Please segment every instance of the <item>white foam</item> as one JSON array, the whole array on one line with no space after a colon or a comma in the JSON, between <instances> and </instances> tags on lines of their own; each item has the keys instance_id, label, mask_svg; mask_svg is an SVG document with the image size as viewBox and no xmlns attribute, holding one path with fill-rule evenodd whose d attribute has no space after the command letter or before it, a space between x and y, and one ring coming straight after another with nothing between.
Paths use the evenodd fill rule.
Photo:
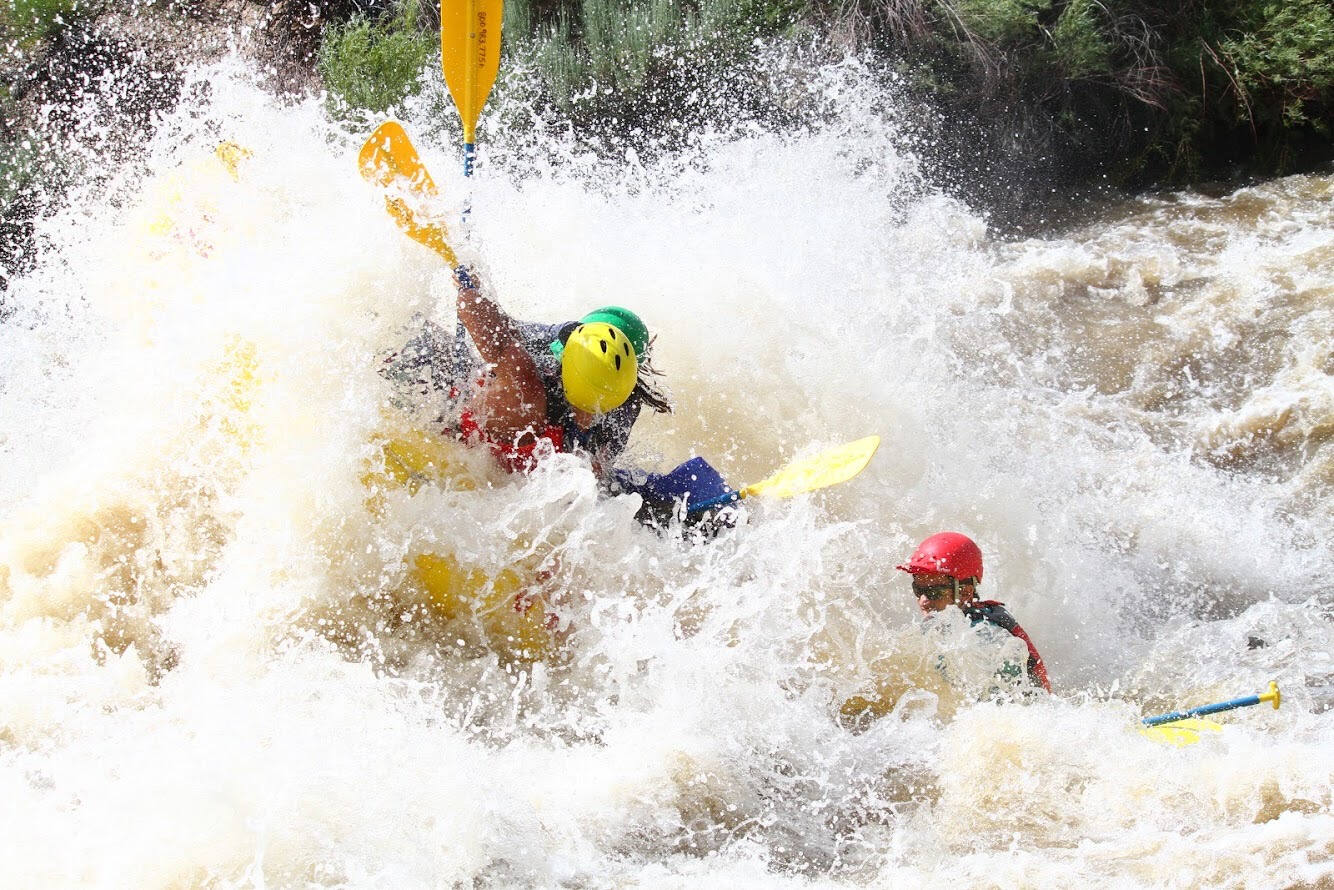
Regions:
<instances>
[{"instance_id":1,"label":"white foam","mask_svg":"<svg viewBox=\"0 0 1334 890\"><path fill-rule=\"evenodd\" d=\"M363 482L394 409L375 365L416 313L434 313L449 284L433 256L400 234L355 171L356 144L332 130L316 104L276 105L232 63L207 71L212 104L169 120L139 176L130 164L41 226L48 247L7 294L17 314L1 328L0 781L6 800L0 846L6 885L638 886L1222 883L1257 886L1328 880L1330 716L1304 681L1331 673L1329 510L1329 461L1317 447L1327 382L1317 331L1328 330L1328 226L1297 179L1261 187L1280 210L1255 217L1193 195L1056 239L998 243L977 214L921 186L893 114L867 111L872 82L855 65L830 70L833 116L813 133L712 138L661 159L601 162L568 143L498 143L470 183L456 170L457 145L421 141L422 154L455 211L471 196L470 238L455 235L502 303L523 318L561 320L606 302L631 304L651 326L677 413L643 420L630 454L660 467L703 453L734 482L753 482L791 458L876 431L885 441L869 469L842 488L781 503L752 502L746 523L704 546L659 537L633 523L634 498L601 499L579 460L559 457L528 478L506 477L467 457L480 488L393 490L375 507ZM973 534L987 555L983 594L1006 601L1046 656L1059 699L1032 704L972 704L940 681L937 641L918 626L898 563L922 536L945 527ZM403 561L420 552L448 552L489 574L543 569L567 636L564 658L531 669L504 662L478 631L431 616ZM1136 734L1137 715L1262 690L1270 678L1284 685L1285 707L1233 712L1224 736L1178 752ZM1203 451L1286 406L1300 458L1223 465ZM893 672L900 707L861 736L834 720L841 698L873 686ZM171 177L189 177L175 235L153 240L123 204L159 200ZM208 165L220 138L252 150L236 183ZM1258 338L1282 342L1272 362L1245 363L1230 344ZM953 664L979 655L961 634Z\"/></svg>"}]
</instances>

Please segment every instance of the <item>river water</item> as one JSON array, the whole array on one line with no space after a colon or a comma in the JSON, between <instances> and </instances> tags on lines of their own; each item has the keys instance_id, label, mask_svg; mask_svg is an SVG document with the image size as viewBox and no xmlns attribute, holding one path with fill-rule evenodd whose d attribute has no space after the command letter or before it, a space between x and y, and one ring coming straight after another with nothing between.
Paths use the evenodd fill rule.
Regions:
<instances>
[{"instance_id":1,"label":"river water","mask_svg":"<svg viewBox=\"0 0 1334 890\"><path fill-rule=\"evenodd\" d=\"M481 456L443 445L462 482L379 485L382 441L425 429L376 369L422 315L449 323L451 282L437 258L399 233L355 168L359 138L331 127L318 104L278 105L233 63L195 73L211 97L168 119L145 156L96 169L61 212L42 223L35 266L12 280L0 343L0 867L4 887L1328 887L1334 884L1334 599L1334 175L1295 176L1216 194L1177 192L1070 207L1069 221L1020 237L928 186L888 99L853 69L828 72L823 123L793 136L737 127L652 159L591 157L572 138L510 138L489 118L478 175L465 182L453 131L423 122L437 92L404 111L464 254L504 306L520 317L563 321L609 301L634 306L658 335L654 357L677 410L640 421L626 460L660 470L702 453L735 484L755 481L788 461L875 432L884 442L868 469L843 487L782 501L750 500L740 524L706 543L659 535L634 523L636 497L603 498L578 458L554 456L529 477L503 476ZM947 528L973 535L987 555L982 594L1005 601L1044 653L1056 694L1031 700L980 700L963 682L981 644L965 627L924 627L896 565L923 536ZM407 570L419 553L446 554L482 575L531 578L561 624L558 652L531 664L474 621L441 615ZM1274 680L1284 702L1221 714L1224 731L1179 749L1140 736L1140 716L1261 691ZM838 723L839 702L878 688L896 707L862 733ZM233 177L211 152L225 139L247 147Z\"/></svg>"}]
</instances>

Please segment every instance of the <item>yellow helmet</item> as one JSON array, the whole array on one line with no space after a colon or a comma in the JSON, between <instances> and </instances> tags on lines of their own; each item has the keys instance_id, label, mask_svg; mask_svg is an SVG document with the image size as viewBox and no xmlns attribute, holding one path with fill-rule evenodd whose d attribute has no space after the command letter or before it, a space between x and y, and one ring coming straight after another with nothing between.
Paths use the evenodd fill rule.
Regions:
<instances>
[{"instance_id":1,"label":"yellow helmet","mask_svg":"<svg viewBox=\"0 0 1334 890\"><path fill-rule=\"evenodd\" d=\"M636 351L627 336L615 326L602 322L581 324L572 332L566 342L561 361L561 375L567 401L576 409L595 414L608 413L623 404L634 389L637 379Z\"/></svg>"}]
</instances>

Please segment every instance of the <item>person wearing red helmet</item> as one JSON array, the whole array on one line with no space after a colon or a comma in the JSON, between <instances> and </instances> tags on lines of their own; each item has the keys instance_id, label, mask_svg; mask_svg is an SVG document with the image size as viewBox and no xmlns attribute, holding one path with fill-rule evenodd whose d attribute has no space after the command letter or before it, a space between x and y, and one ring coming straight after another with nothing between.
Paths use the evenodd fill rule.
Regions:
<instances>
[{"instance_id":1,"label":"person wearing red helmet","mask_svg":"<svg viewBox=\"0 0 1334 890\"><path fill-rule=\"evenodd\" d=\"M1006 634L1022 640L1028 651L1026 670L1017 663L1007 661L998 673L1010 683L1021 682L1026 673L1029 689L1038 688L1051 692L1044 663L1032 640L999 601L977 599L977 587L983 576L982 552L976 543L966 536L955 532L941 532L923 540L906 562L895 567L912 575L912 592L923 615L928 617L954 606L958 607L976 628L986 627L1003 640ZM841 704L839 720L847 727L856 730L865 729L871 720L884 716L894 707L894 695L883 689L873 696L854 696ZM944 672L943 660L939 667Z\"/></svg>"},{"instance_id":2,"label":"person wearing red helmet","mask_svg":"<svg viewBox=\"0 0 1334 890\"><path fill-rule=\"evenodd\" d=\"M1028 650L1026 672L1031 683L1050 693L1051 687L1042 658L1030 637L999 601L977 599L977 586L983 577L983 562L981 550L973 540L958 532L942 532L930 536L920 543L908 561L895 567L912 575L912 592L922 613L926 615L941 611L952 605L957 606L976 625L983 623L999 628L1024 642Z\"/></svg>"}]
</instances>

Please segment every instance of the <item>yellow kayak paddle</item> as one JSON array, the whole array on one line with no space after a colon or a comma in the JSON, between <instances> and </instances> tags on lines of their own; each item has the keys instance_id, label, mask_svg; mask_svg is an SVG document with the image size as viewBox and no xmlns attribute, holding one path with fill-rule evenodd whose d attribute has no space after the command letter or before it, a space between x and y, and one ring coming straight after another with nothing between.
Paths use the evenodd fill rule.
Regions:
<instances>
[{"instance_id":1,"label":"yellow kayak paddle","mask_svg":"<svg viewBox=\"0 0 1334 890\"><path fill-rule=\"evenodd\" d=\"M1222 726L1210 720L1199 719L1206 715L1268 702L1276 709L1280 707L1282 695L1276 682L1271 681L1267 692L1237 698L1217 703L1199 706L1185 710L1142 719L1141 734L1156 741L1180 747L1196 743L1201 738L1201 732L1221 732Z\"/></svg>"},{"instance_id":2,"label":"yellow kayak paddle","mask_svg":"<svg viewBox=\"0 0 1334 890\"><path fill-rule=\"evenodd\" d=\"M499 68L504 0L441 0L441 43L443 76L460 115L463 130L465 175L471 175L474 163L476 126L481 111L493 87Z\"/></svg>"},{"instance_id":3,"label":"yellow kayak paddle","mask_svg":"<svg viewBox=\"0 0 1334 890\"><path fill-rule=\"evenodd\" d=\"M1184 747L1198 743L1203 735L1221 733L1223 728L1220 724L1209 720L1197 718L1190 718L1164 724L1140 727L1139 731L1141 735L1154 741L1175 747Z\"/></svg>"},{"instance_id":4,"label":"yellow kayak paddle","mask_svg":"<svg viewBox=\"0 0 1334 890\"><path fill-rule=\"evenodd\" d=\"M386 208L401 230L414 240L432 250L452 267L458 266L458 260L447 240L447 230L443 222L429 219L425 205L438 194L435 184L403 127L396 121L390 120L380 124L359 152L359 169L364 179L373 184L392 191L385 195Z\"/></svg>"},{"instance_id":5,"label":"yellow kayak paddle","mask_svg":"<svg viewBox=\"0 0 1334 890\"><path fill-rule=\"evenodd\" d=\"M475 139L477 120L493 86L499 67L503 0L441 0L441 42L443 74L463 124L465 175L471 175L475 156ZM452 268L458 265L457 257L449 242L445 223L430 218L425 205L437 195L437 189L404 128L396 121L385 121L375 131L360 151L359 162L362 175L368 181L387 189L396 189L398 194L385 194L386 208L401 230L442 257Z\"/></svg>"},{"instance_id":6,"label":"yellow kayak paddle","mask_svg":"<svg viewBox=\"0 0 1334 890\"><path fill-rule=\"evenodd\" d=\"M793 462L765 479L735 491L691 505L689 512L707 509L742 498L759 495L783 498L835 485L851 479L865 468L880 444L880 436L872 435L823 452L810 458Z\"/></svg>"}]
</instances>

